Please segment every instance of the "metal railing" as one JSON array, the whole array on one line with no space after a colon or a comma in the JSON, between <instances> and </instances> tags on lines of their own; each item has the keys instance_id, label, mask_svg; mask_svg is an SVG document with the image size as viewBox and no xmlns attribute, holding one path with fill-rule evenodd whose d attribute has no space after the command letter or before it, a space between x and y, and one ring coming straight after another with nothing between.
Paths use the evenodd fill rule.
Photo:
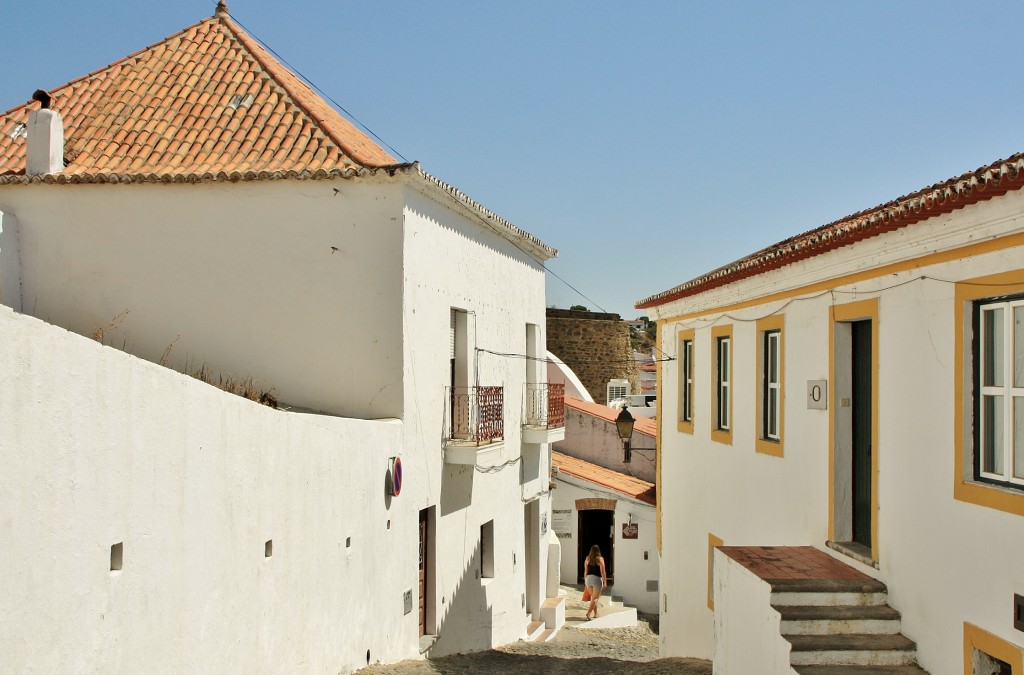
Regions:
<instances>
[{"instance_id":1,"label":"metal railing","mask_svg":"<svg viewBox=\"0 0 1024 675\"><path fill-rule=\"evenodd\" d=\"M565 390L565 384L527 383L525 393L524 425L538 427L555 428L564 426L565 416L564 406Z\"/></svg>"},{"instance_id":2,"label":"metal railing","mask_svg":"<svg viewBox=\"0 0 1024 675\"><path fill-rule=\"evenodd\" d=\"M504 438L504 394L502 386L481 386L479 387L446 387L446 401L444 439L458 443L464 443L474 445L484 445Z\"/></svg>"}]
</instances>

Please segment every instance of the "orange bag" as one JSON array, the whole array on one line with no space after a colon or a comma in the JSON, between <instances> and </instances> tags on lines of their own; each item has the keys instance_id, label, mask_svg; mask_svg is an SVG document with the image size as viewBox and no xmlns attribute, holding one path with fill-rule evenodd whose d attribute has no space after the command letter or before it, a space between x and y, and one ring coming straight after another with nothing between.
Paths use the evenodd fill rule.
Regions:
<instances>
[{"instance_id":1,"label":"orange bag","mask_svg":"<svg viewBox=\"0 0 1024 675\"><path fill-rule=\"evenodd\" d=\"M591 591L590 587L585 587L585 589L582 595L582 599L585 603L591 600Z\"/></svg>"}]
</instances>

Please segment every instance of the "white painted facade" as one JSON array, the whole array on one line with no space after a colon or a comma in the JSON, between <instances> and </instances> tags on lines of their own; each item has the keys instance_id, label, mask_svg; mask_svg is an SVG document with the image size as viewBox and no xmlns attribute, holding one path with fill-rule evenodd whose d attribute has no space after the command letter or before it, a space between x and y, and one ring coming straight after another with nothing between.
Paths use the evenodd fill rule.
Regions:
<instances>
[{"instance_id":1,"label":"white painted facade","mask_svg":"<svg viewBox=\"0 0 1024 675\"><path fill-rule=\"evenodd\" d=\"M661 640L663 656L715 657L717 672L746 672L739 650L757 648L722 633L722 618L733 625L766 620L731 606L708 609L709 534L721 538L725 545L814 545L888 585L889 603L902 613L902 632L918 644L918 663L934 675L963 674L965 623L987 630L1017 655L1024 650L1024 633L1014 628L1011 609L1014 594L1024 594L1024 512L985 504L998 499L1019 503L1020 493L1011 489L978 487L955 458L960 441L971 451L971 384L968 372L965 401L956 397L958 355L970 364L970 320L961 325L963 342L957 342L957 317L971 308L958 302L956 282L1024 270L1024 194L1013 192L679 300L649 308L651 317L659 320L659 346L666 354L677 356L679 335L692 329L695 352L694 422L692 432L679 425L679 361L662 364L659 393L660 419L662 586ZM873 546L878 569L825 547L845 526L839 505L830 514L830 498L846 489L842 483L830 484L830 434L843 425L843 377L832 378L831 314L862 300L877 303L876 329L876 531ZM759 416L758 319L782 317L783 425L780 457L758 452ZM712 440L713 332L727 326L732 330L732 441ZM720 567L721 554L715 567L716 583L753 584L736 565ZM827 380L827 409L812 409L808 403L808 382ZM990 281L992 296L1021 292L1021 282ZM985 496L971 501L954 497L954 485L965 485ZM762 603L759 587L750 590L748 602ZM963 437L957 438L957 416L965 420ZM760 657L773 660L770 647Z\"/></svg>"},{"instance_id":2,"label":"white painted facade","mask_svg":"<svg viewBox=\"0 0 1024 675\"><path fill-rule=\"evenodd\" d=\"M573 370L570 368L555 355L546 351L548 383L564 384L566 396L576 398L593 403L594 401L592 397Z\"/></svg>"},{"instance_id":3,"label":"white painted facade","mask_svg":"<svg viewBox=\"0 0 1024 675\"><path fill-rule=\"evenodd\" d=\"M655 447L655 438L634 429L631 439L632 454L630 463L624 463L624 454L622 441L618 436L614 423L579 410L570 406L566 406L565 428L566 432L565 439L554 443L554 449L561 452L627 475L631 475L653 484L656 478Z\"/></svg>"},{"instance_id":4,"label":"white painted facade","mask_svg":"<svg viewBox=\"0 0 1024 675\"><path fill-rule=\"evenodd\" d=\"M0 576L0 644L4 672L175 672L204 673L349 672L371 662L395 660L416 653L416 613L402 614L403 591L416 589L415 548L417 522L407 519L399 498L387 499L382 486L389 456L402 454L403 424L397 421L370 421L282 412L249 401L0 306L0 428L0 495L5 506L1 527L4 574ZM110 570L111 546L122 544L121 570Z\"/></svg>"},{"instance_id":5,"label":"white painted facade","mask_svg":"<svg viewBox=\"0 0 1024 675\"><path fill-rule=\"evenodd\" d=\"M477 650L519 639L548 591L549 444L522 442L524 384L543 381L542 368L484 352L525 354L528 332L543 355L545 316L543 267L516 236L414 172L346 179L126 185L0 185L0 296L5 304L84 336L98 334L110 350L5 310L7 361L0 372L23 383L9 392L2 426L23 429L2 455L25 480L5 485L4 502L43 522L12 532L10 568L22 570L6 580L0 654L22 653L26 668L38 659L35 638L56 639L72 626L88 650L57 653L41 670L109 669L129 673L153 659L156 636L188 672L223 672L228 662L247 672L340 672L366 664L418 656L418 518L429 511L427 634L436 634L429 656ZM469 384L504 387L504 441L490 446L476 466L446 464L443 440L452 308L466 313L468 329L463 353ZM111 584L104 557L114 539L125 540L122 586L133 566L144 586L171 579L177 586L130 598L144 605L116 630L108 627ZM327 413L311 416L262 409L145 361L254 379L292 410ZM275 521L261 521L260 499L269 499L293 529L278 529L320 551L316 560L298 559L289 586L268 585L265 565L287 566L294 544L275 540L271 561L260 558ZM106 466L123 466L114 482L95 480L96 469L75 453L46 451L71 440L103 449ZM84 609L43 632L24 617L70 593ZM247 453L248 477L238 477L234 465L193 466L215 442L226 453ZM404 461L404 491L385 503L384 464L395 455ZM151 455L176 467L174 493L152 499L159 473L146 462ZM338 540L351 536L360 567L338 574ZM80 585L62 569L81 549L92 578ZM482 525L493 533L489 578L480 579ZM68 424L42 431L51 406L68 410ZM317 510L339 520L341 532L312 517ZM121 522L142 503L157 514ZM53 360L67 372L37 373L40 364ZM270 478L286 471L288 478L264 497ZM253 563L245 556L250 537L259 544ZM248 625L232 621L242 607L252 615ZM81 520L72 537L58 523ZM404 593L412 589L413 611L405 614ZM210 660L195 645L209 639ZM103 370L106 358L127 372ZM65 336L35 344L37 334ZM89 402L71 411L74 396ZM297 452L304 463L284 461ZM360 420L399 419L401 424ZM72 439L75 428L91 434Z\"/></svg>"},{"instance_id":6,"label":"white painted facade","mask_svg":"<svg viewBox=\"0 0 1024 675\"><path fill-rule=\"evenodd\" d=\"M780 632L780 615L770 607L771 590L770 585L740 564L717 550L713 554L715 569L712 589L715 609L714 620L715 637L713 659L715 672L728 673L756 673L760 675L790 675L797 672L790 666L790 651Z\"/></svg>"},{"instance_id":7,"label":"white painted facade","mask_svg":"<svg viewBox=\"0 0 1024 675\"><path fill-rule=\"evenodd\" d=\"M579 584L583 561L579 554L580 543L576 500L596 498L615 499L613 530L614 534L614 582L606 594L621 598L625 604L636 607L640 611L653 614L658 612L658 587L659 572L656 533L656 515L654 506L578 477L559 472L557 480L558 486L553 495L552 508L571 524L567 532L556 533L561 545L561 584ZM630 523L637 524L637 539L624 539L622 525Z\"/></svg>"}]
</instances>

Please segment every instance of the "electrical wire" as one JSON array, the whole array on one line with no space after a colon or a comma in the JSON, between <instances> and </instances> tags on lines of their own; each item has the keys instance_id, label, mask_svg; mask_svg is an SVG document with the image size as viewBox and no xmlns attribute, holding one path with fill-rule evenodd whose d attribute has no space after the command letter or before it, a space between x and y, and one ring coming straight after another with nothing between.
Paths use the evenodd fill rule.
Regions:
<instances>
[{"instance_id":1,"label":"electrical wire","mask_svg":"<svg viewBox=\"0 0 1024 675\"><path fill-rule=\"evenodd\" d=\"M409 160L338 102L329 94L323 90L294 66L279 54L252 30L232 14L230 18L244 30L264 48L299 77L309 86L329 101L374 138L385 146L393 153L408 164ZM210 0L214 5L218 5L218 0Z\"/></svg>"},{"instance_id":2,"label":"electrical wire","mask_svg":"<svg viewBox=\"0 0 1024 675\"><path fill-rule=\"evenodd\" d=\"M385 146L398 157L408 164L409 160L342 105L283 57L253 31L236 17L232 14L231 19L242 28L265 49L298 76L309 86L329 101L375 139ZM604 313L608 313L601 305L586 295L572 284L551 269L541 260L529 253L508 237L500 235L519 250L540 265L544 271L563 283L580 297ZM211 0L212 4L217 5L218 0ZM655 344L655 349L661 350Z\"/></svg>"},{"instance_id":3,"label":"electrical wire","mask_svg":"<svg viewBox=\"0 0 1024 675\"><path fill-rule=\"evenodd\" d=\"M944 279L927 275L920 275L890 285L868 290L830 288L810 295L791 298L774 310L760 316L751 318L736 316L727 312L718 315L712 319L699 317L686 321L673 322L679 327L694 325L699 321L703 321L705 325L712 325L724 319L737 323L753 323L778 314L793 303L816 299L826 295L832 295L832 304L835 304L835 294L856 295L865 295L880 294L913 283L923 281L932 281L954 285L968 285L978 287L1016 287L1021 285L1017 282L997 283L969 282Z\"/></svg>"},{"instance_id":4,"label":"electrical wire","mask_svg":"<svg viewBox=\"0 0 1024 675\"><path fill-rule=\"evenodd\" d=\"M500 352L480 348L476 348L477 353L485 353L497 356L509 358L523 359L551 364L556 364L560 362L567 364L622 364L637 363L634 359L614 360L605 360L563 359L557 360L544 357L535 357L524 354ZM650 362L641 362L644 363L661 362L678 360L674 357L666 356L664 359L655 359Z\"/></svg>"}]
</instances>

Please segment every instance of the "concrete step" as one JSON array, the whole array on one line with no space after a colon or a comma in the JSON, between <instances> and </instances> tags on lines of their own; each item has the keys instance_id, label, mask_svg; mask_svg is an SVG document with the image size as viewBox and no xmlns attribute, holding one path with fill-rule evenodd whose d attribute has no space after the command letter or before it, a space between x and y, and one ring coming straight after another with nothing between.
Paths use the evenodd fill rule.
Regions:
<instances>
[{"instance_id":1,"label":"concrete step","mask_svg":"<svg viewBox=\"0 0 1024 675\"><path fill-rule=\"evenodd\" d=\"M536 638L531 641L541 643L547 642L553 639L557 633L554 629L546 628Z\"/></svg>"},{"instance_id":2,"label":"concrete step","mask_svg":"<svg viewBox=\"0 0 1024 675\"><path fill-rule=\"evenodd\" d=\"M779 612L781 619L781 632L790 635L870 634L894 634L900 631L900 613L887 605L854 605L846 606L824 605L773 605L773 609Z\"/></svg>"},{"instance_id":3,"label":"concrete step","mask_svg":"<svg viewBox=\"0 0 1024 675\"><path fill-rule=\"evenodd\" d=\"M561 629L565 622L566 598L561 595L557 597L546 598L543 602L539 614L542 621L556 633Z\"/></svg>"},{"instance_id":4,"label":"concrete step","mask_svg":"<svg viewBox=\"0 0 1024 675\"><path fill-rule=\"evenodd\" d=\"M884 584L876 580L795 580L773 580L769 582L772 590L771 602L773 606L808 605L830 606L843 605L881 605L887 603L887 590Z\"/></svg>"},{"instance_id":5,"label":"concrete step","mask_svg":"<svg viewBox=\"0 0 1024 675\"><path fill-rule=\"evenodd\" d=\"M793 668L800 675L928 675L928 672L916 665L904 665L902 666L802 666Z\"/></svg>"},{"instance_id":6,"label":"concrete step","mask_svg":"<svg viewBox=\"0 0 1024 675\"><path fill-rule=\"evenodd\" d=\"M525 641L534 641L546 628L544 622L538 621L530 621L527 626Z\"/></svg>"},{"instance_id":7,"label":"concrete step","mask_svg":"<svg viewBox=\"0 0 1024 675\"><path fill-rule=\"evenodd\" d=\"M783 638L791 644L790 662L792 666L813 665L849 665L882 666L912 665L916 664L916 644L901 634L887 635L856 634L842 635L792 635L784 634Z\"/></svg>"}]
</instances>

